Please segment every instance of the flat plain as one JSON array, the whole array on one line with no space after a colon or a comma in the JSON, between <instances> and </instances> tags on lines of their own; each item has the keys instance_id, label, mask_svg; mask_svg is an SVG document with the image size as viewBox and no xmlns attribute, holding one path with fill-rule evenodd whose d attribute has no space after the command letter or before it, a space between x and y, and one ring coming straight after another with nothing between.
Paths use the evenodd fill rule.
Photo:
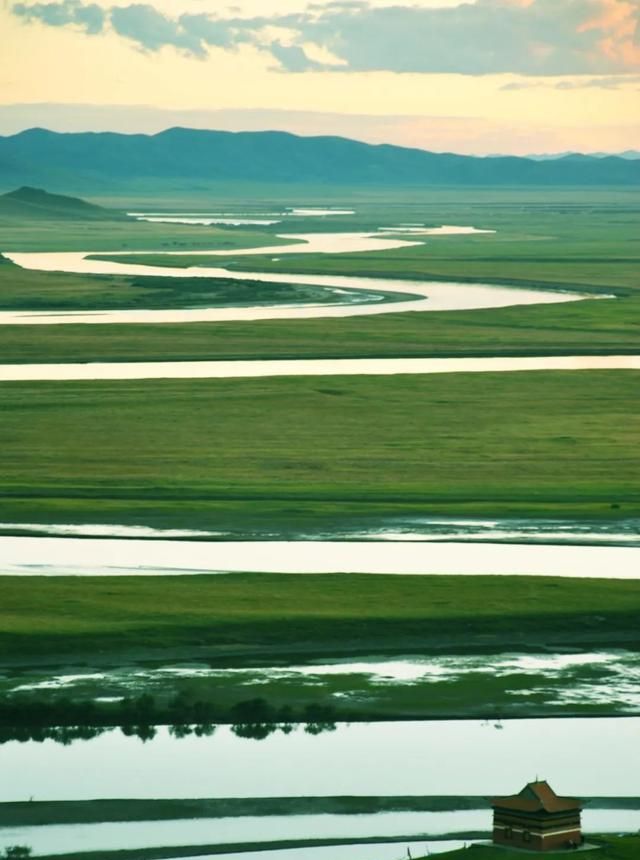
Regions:
<instances>
[{"instance_id":1,"label":"flat plain","mask_svg":"<svg viewBox=\"0 0 640 860\"><path fill-rule=\"evenodd\" d=\"M214 529L238 523L299 527L321 522L323 517L358 518L364 522L369 514L435 514L616 517L638 515L640 417L636 408L637 384L633 371L558 371L491 374L456 374L440 376L348 377L293 377L262 379L2 383L3 421L0 430L0 464L4 477L0 515L5 522L103 522Z\"/></svg>"}]
</instances>

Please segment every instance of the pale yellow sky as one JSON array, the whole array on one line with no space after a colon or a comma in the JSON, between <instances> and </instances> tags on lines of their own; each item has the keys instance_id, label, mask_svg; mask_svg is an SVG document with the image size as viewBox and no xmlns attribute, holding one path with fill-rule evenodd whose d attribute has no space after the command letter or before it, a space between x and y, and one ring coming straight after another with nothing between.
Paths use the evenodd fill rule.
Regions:
<instances>
[{"instance_id":1,"label":"pale yellow sky","mask_svg":"<svg viewBox=\"0 0 640 860\"><path fill-rule=\"evenodd\" d=\"M243 110L317 112L334 116L323 126L292 112L290 130L345 134L379 140L438 149L526 152L577 149L586 150L640 148L640 76L631 65L626 73L556 75L416 73L388 70L284 72L270 53L255 44L242 44L229 50L209 46L201 60L168 44L150 51L110 29L92 36L73 26L50 26L38 20L26 21L12 13L10 2L0 0L0 31L3 47L0 57L0 134L10 129L3 125L3 106L20 104L139 105L171 111L216 111ZM154 8L174 19L182 12L241 15L282 15L304 8L298 0L246 0L226 6L201 0L156 0ZM322 59L323 47L298 41L312 59ZM499 3L526 6L537 0L479 0L482 4ZM288 44L289 33L279 30L264 37ZM424 1L407 5L429 8L446 5L446 0ZM359 127L349 116L366 115L371 119ZM286 127L286 117L279 115L271 127ZM392 6L392 0L377 0L368 6ZM128 6L131 0L114 0L110 5ZM136 131L134 114L127 130ZM624 0L607 0L606 5Z\"/></svg>"}]
</instances>

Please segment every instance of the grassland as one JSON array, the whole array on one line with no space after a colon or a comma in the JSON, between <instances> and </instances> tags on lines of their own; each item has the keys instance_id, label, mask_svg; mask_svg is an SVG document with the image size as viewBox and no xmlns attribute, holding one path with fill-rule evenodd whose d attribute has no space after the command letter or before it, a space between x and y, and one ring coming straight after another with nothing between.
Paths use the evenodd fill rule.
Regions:
<instances>
[{"instance_id":1,"label":"grassland","mask_svg":"<svg viewBox=\"0 0 640 860\"><path fill-rule=\"evenodd\" d=\"M408 653L411 648L464 652L469 649L570 644L587 645L603 641L640 647L640 585L633 581L484 577L410 577L339 574L332 575L236 574L227 576L91 578L58 577L39 579L36 588L30 579L0 576L0 653L4 665L33 664L39 659L51 665L58 660L123 657L143 653L166 657L179 648L194 654L251 655L341 653Z\"/></svg>"},{"instance_id":2,"label":"grassland","mask_svg":"<svg viewBox=\"0 0 640 860\"><path fill-rule=\"evenodd\" d=\"M252 323L237 323L137 325L0 326L0 361L7 363L95 361L210 360L251 359L486 356L638 353L640 349L640 294L605 300L475 311L390 313L374 317L285 321L269 320ZM74 286L67 280L65 290Z\"/></svg>"},{"instance_id":3,"label":"grassland","mask_svg":"<svg viewBox=\"0 0 640 860\"><path fill-rule=\"evenodd\" d=\"M235 307L306 303L322 304L336 302L336 295L329 289L307 285L232 280L223 278L201 278L185 277L169 278L154 276L94 276L25 270L0 258L0 310L41 311L71 311L133 309L164 309L198 307ZM363 301L362 293L353 291L353 300ZM0 347L0 361L6 357Z\"/></svg>"},{"instance_id":4,"label":"grassland","mask_svg":"<svg viewBox=\"0 0 640 860\"><path fill-rule=\"evenodd\" d=\"M636 836L601 836L589 841L600 848L586 854L589 858L613 860L636 860L640 855L640 838ZM522 860L523 855L522 851L510 851L506 849L482 845L473 845L466 849L462 849L437 855L445 860L488 860ZM545 852L544 857L557 858L570 856L571 852L563 851L561 852Z\"/></svg>"},{"instance_id":5,"label":"grassland","mask_svg":"<svg viewBox=\"0 0 640 860\"><path fill-rule=\"evenodd\" d=\"M78 220L52 220L0 218L0 229L2 236L0 251L23 252L52 251L94 251L98 252L130 250L185 250L229 250L286 244L292 244L292 240L281 240L268 229L262 230L210 226L140 222L133 219L106 221Z\"/></svg>"},{"instance_id":6,"label":"grassland","mask_svg":"<svg viewBox=\"0 0 640 860\"><path fill-rule=\"evenodd\" d=\"M490 808L487 798L470 796L412 796L386 797L372 796L231 798L151 800L37 801L0 803L0 827L36 826L51 824L70 824L133 821L173 820L221 817L314 814L365 814L400 811L442 811L484 809ZM636 808L640 803L628 798L617 798L615 808Z\"/></svg>"},{"instance_id":7,"label":"grassland","mask_svg":"<svg viewBox=\"0 0 640 860\"><path fill-rule=\"evenodd\" d=\"M363 520L375 515L464 513L468 514L619 517L637 515L640 503L639 485L637 375L630 371L568 372L433 376L348 377L45 383L6 383L2 385L3 419L0 429L0 470L3 476L0 516L4 522L113 522L215 529L236 524L304 527L337 517Z\"/></svg>"},{"instance_id":8,"label":"grassland","mask_svg":"<svg viewBox=\"0 0 640 860\"><path fill-rule=\"evenodd\" d=\"M306 722L329 729L335 720L474 719L628 715L633 712L619 688L621 665L631 666L631 654L619 656L615 670L599 663L564 673L512 666L508 672L500 671L500 653L624 648L628 652L640 651L640 585L633 581L492 577L408 577L355 575L235 574L231 575L42 578L36 585L23 577L0 576L0 741L50 737L64 743L79 726L143 726L141 737L153 737L152 724L199 724L205 734L213 723L232 723L259 740L285 724ZM358 655L374 660L418 654L447 655L446 676L407 683L382 683L362 669L314 675L312 662ZM203 670L193 676L162 669L186 662ZM306 671L282 675L281 668L310 662ZM73 684L57 684L56 676L73 674ZM71 735L63 729L46 734L46 726L71 727ZM589 690L583 702L576 691ZM574 696L564 697L569 682Z\"/></svg>"}]
</instances>

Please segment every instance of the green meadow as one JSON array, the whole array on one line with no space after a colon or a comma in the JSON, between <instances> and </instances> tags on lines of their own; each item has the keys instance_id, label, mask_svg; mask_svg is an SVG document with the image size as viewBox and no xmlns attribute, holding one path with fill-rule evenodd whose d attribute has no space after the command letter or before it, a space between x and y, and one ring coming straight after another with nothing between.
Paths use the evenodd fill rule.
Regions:
<instances>
[{"instance_id":1,"label":"green meadow","mask_svg":"<svg viewBox=\"0 0 640 860\"><path fill-rule=\"evenodd\" d=\"M26 270L0 259L0 311L77 311L135 309L163 309L205 307L248 307L303 303L324 304L336 301L332 290L317 286L255 281L240 281L222 278L210 278L184 277L170 278L159 276L93 276ZM383 293L375 293L376 300L389 300ZM349 298L362 300L360 294L353 291ZM10 357L0 348L2 361Z\"/></svg>"},{"instance_id":2,"label":"green meadow","mask_svg":"<svg viewBox=\"0 0 640 860\"><path fill-rule=\"evenodd\" d=\"M404 653L414 645L458 654L474 648L537 646L550 640L557 644L595 644L606 632L620 643L637 641L640 636L640 585L635 581L596 579L576 580L545 577L438 576L422 577L360 574L280 574L246 573L233 575L92 577L59 577L39 579L37 590L27 577L0 576L0 647L5 664L46 662L51 655L122 655L152 648L168 653L173 649L207 646L220 655L252 656L282 653L300 654L370 653L383 654Z\"/></svg>"},{"instance_id":3,"label":"green meadow","mask_svg":"<svg viewBox=\"0 0 640 860\"><path fill-rule=\"evenodd\" d=\"M639 647L640 587L635 581L558 579L547 577L435 576L425 577L342 574L309 575L259 573L199 576L53 577L35 583L24 577L0 576L0 659L5 670L0 685L0 724L26 727L176 723L245 723L266 725L265 736L284 722L454 718L501 718L628 715L632 710L620 690L620 670L588 665L572 673L572 689L591 691L585 701L566 695L567 673L511 667L507 673L498 668L503 655L531 652L539 654L620 648L619 662ZM376 662L388 657L410 660L417 654L447 659L447 677L386 684L346 665L344 673L313 674L314 663L358 655ZM193 676L153 670L187 661L201 668ZM52 678L74 672L74 683L58 686ZM285 667L306 664L306 673L287 672ZM207 676L206 666L218 670Z\"/></svg>"},{"instance_id":4,"label":"green meadow","mask_svg":"<svg viewBox=\"0 0 640 860\"><path fill-rule=\"evenodd\" d=\"M282 240L267 230L229 228L213 226L143 222L132 219L102 220L36 219L9 217L3 218L0 211L1 252L111 251L144 250L150 249L171 251L210 250L228 250L285 244L292 244L292 240Z\"/></svg>"},{"instance_id":5,"label":"green meadow","mask_svg":"<svg viewBox=\"0 0 640 860\"><path fill-rule=\"evenodd\" d=\"M596 860L607 858L607 860L636 860L640 855L640 837L636 836L600 836L588 840L598 848L585 855ZM522 860L523 851L510 851L504 848L485 845L473 845L467 848L437 855L445 860ZM570 852L564 851L558 852L545 852L543 857L554 858L566 857Z\"/></svg>"},{"instance_id":6,"label":"green meadow","mask_svg":"<svg viewBox=\"0 0 640 860\"><path fill-rule=\"evenodd\" d=\"M640 431L636 374L629 370L373 377L300 377L253 379L2 383L3 420L0 429L0 470L3 475L0 515L5 522L113 522L212 529L256 525L295 529L336 517L366 522L373 515L466 513L604 517L635 516L640 508L638 441Z\"/></svg>"}]
</instances>

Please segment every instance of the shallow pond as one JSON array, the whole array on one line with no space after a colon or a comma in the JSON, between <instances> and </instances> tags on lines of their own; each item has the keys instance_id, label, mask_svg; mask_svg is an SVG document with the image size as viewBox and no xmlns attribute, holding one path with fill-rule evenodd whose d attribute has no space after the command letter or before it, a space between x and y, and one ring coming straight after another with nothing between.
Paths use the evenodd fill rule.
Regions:
<instances>
[{"instance_id":1,"label":"shallow pond","mask_svg":"<svg viewBox=\"0 0 640 860\"><path fill-rule=\"evenodd\" d=\"M475 720L338 724L335 730L315 735L298 728L290 733L276 732L261 740L239 737L227 726L219 726L211 737L177 737L161 726L153 739L146 742L115 729L89 740L76 740L65 747L50 740L6 743L0 747L0 772L12 776L0 782L0 801L96 799L101 798L276 797L367 795L463 795L486 796L509 794L536 777L547 779L558 793L573 796L637 796L640 792L640 717L506 720L499 723Z\"/></svg>"},{"instance_id":2,"label":"shallow pond","mask_svg":"<svg viewBox=\"0 0 640 860\"><path fill-rule=\"evenodd\" d=\"M607 709L608 713L640 713L640 655L626 650L589 653L524 653L380 657L301 662L297 664L233 662L214 666L198 661L157 666L130 666L99 671L79 666L56 674L38 668L0 673L0 693L14 697L47 691L55 697L72 695L85 701L114 702L144 693L161 696L169 687L175 694L188 689L190 696L207 700L213 695L216 701L249 699L259 695L268 701L297 700L318 696L324 704L344 705L357 708L369 706L387 713L419 713L420 708L429 707L432 714L465 712L473 701L473 691L482 689L484 698L492 703L493 712L505 716L539 712L558 714L594 707Z\"/></svg>"}]
</instances>

